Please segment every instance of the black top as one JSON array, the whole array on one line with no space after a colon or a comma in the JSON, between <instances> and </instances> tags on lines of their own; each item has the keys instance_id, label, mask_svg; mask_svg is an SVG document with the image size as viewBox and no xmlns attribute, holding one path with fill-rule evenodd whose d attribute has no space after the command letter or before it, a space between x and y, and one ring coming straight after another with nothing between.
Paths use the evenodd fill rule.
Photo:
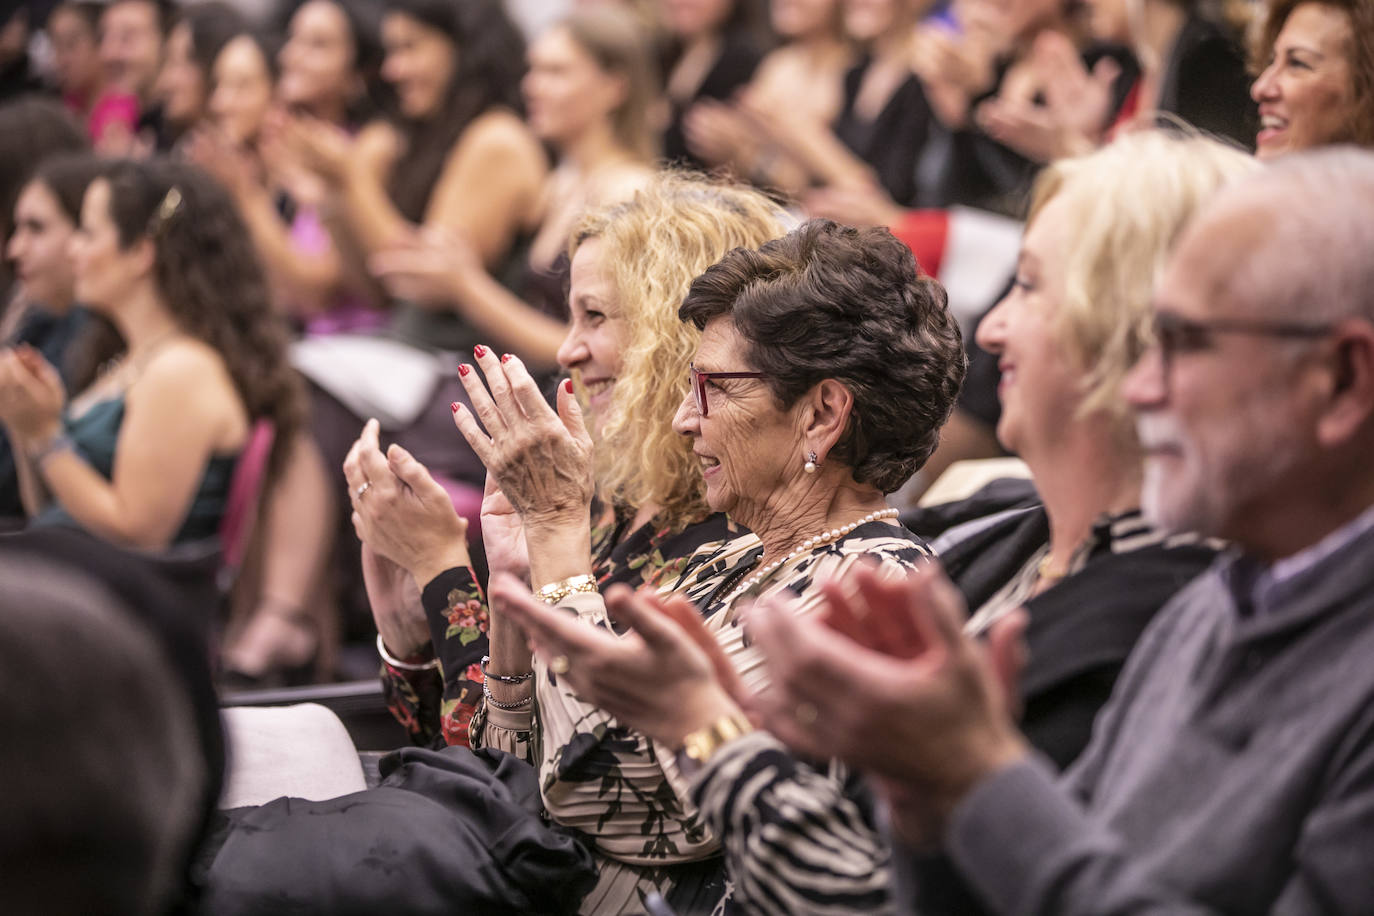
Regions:
<instances>
[{"instance_id":1,"label":"black top","mask_svg":"<svg viewBox=\"0 0 1374 916\"><path fill-rule=\"evenodd\" d=\"M762 49L746 29L735 29L724 32L719 55L692 96L683 102L669 98L669 122L662 136L662 150L665 161L696 169L709 169L709 165L692 155L688 149L682 125L686 111L700 99L728 100L751 79L763 55ZM683 49L679 46L671 48L663 57L662 73L668 75L680 56Z\"/></svg>"},{"instance_id":2,"label":"black top","mask_svg":"<svg viewBox=\"0 0 1374 916\"><path fill-rule=\"evenodd\" d=\"M832 126L833 131L845 146L874 169L880 183L896 203L907 207L915 202L916 194L914 165L928 138L933 115L919 81L912 75L899 85L875 119L867 121L860 118L854 108L866 72L872 64L872 57L866 57L845 73L843 85L843 105Z\"/></svg>"},{"instance_id":3,"label":"black top","mask_svg":"<svg viewBox=\"0 0 1374 916\"><path fill-rule=\"evenodd\" d=\"M1248 150L1254 150L1258 121L1257 108L1249 93L1251 81L1241 49L1220 26L1203 19L1190 16L1175 40L1163 73L1158 104L1160 111L1173 113L1199 128L1238 143Z\"/></svg>"}]
</instances>

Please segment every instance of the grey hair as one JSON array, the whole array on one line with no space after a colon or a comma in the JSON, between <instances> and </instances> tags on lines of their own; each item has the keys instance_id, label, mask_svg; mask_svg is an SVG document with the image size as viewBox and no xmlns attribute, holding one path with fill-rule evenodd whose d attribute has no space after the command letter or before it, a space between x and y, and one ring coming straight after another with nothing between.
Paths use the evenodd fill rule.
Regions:
<instances>
[{"instance_id":1,"label":"grey hair","mask_svg":"<svg viewBox=\"0 0 1374 916\"><path fill-rule=\"evenodd\" d=\"M1277 218L1266 229L1265 244L1257 246L1246 263L1238 265L1231 286L1232 293L1253 305L1298 320L1337 320L1349 317L1374 318L1374 152L1351 146L1334 146L1287 156L1257 175L1232 184L1217 195L1217 209L1252 205L1258 200L1269 201Z\"/></svg>"}]
</instances>

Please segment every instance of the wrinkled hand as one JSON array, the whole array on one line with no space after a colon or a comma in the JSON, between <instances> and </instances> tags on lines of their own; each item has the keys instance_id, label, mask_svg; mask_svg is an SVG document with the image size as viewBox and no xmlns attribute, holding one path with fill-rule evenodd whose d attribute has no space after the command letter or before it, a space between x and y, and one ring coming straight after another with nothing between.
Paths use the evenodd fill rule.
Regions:
<instances>
[{"instance_id":1,"label":"wrinkled hand","mask_svg":"<svg viewBox=\"0 0 1374 916\"><path fill-rule=\"evenodd\" d=\"M26 446L44 441L59 433L61 426L60 418L65 404L65 388L58 373L37 351L26 345L0 352L0 421Z\"/></svg>"},{"instance_id":2,"label":"wrinkled hand","mask_svg":"<svg viewBox=\"0 0 1374 916\"><path fill-rule=\"evenodd\" d=\"M401 447L393 444L384 456L379 446L379 423L370 419L347 455L343 466L353 510L352 521L360 540L379 555L408 570L421 588L446 569L471 565L466 544L467 522L457 514L446 491L432 478L426 468Z\"/></svg>"},{"instance_id":3,"label":"wrinkled hand","mask_svg":"<svg viewBox=\"0 0 1374 916\"><path fill-rule=\"evenodd\" d=\"M941 820L982 779L1025 756L1026 746L1013 724L1007 682L1015 680L1020 658L1016 647L1026 617L1013 613L994 627L986 646L962 634L963 601L934 562L906 577L898 579L867 567L821 586L826 604L824 621L795 615L784 600L773 595L757 604L746 614L746 624L765 657L772 686L757 700L764 725L784 742L817 759L836 757L905 788L924 801L920 819Z\"/></svg>"},{"instance_id":4,"label":"wrinkled hand","mask_svg":"<svg viewBox=\"0 0 1374 916\"><path fill-rule=\"evenodd\" d=\"M417 655L431 645L431 638L419 588L411 574L400 565L378 554L364 542L361 555L364 582L374 620L386 646L393 656L402 659Z\"/></svg>"},{"instance_id":5,"label":"wrinkled hand","mask_svg":"<svg viewBox=\"0 0 1374 916\"><path fill-rule=\"evenodd\" d=\"M470 398L476 418L460 405L454 412L454 423L487 469L489 475L530 527L542 520L588 525L593 491L591 439L569 382L558 385L557 414L550 408L519 358L508 354L500 358L488 348L480 346L475 351L476 362L487 382L469 365L460 366L460 378ZM478 427L478 418L487 432Z\"/></svg>"},{"instance_id":6,"label":"wrinkled hand","mask_svg":"<svg viewBox=\"0 0 1374 916\"><path fill-rule=\"evenodd\" d=\"M493 577L492 602L522 626L533 648L546 663L558 655L567 658L568 670L560 675L584 701L611 713L618 721L676 749L687 735L710 725L740 708L731 695L744 693L732 668L702 624L697 609L681 595L661 598L620 585L606 593L607 612L631 630L620 638L607 630L582 622L565 610L551 607L535 599L524 585L510 576Z\"/></svg>"},{"instance_id":7,"label":"wrinkled hand","mask_svg":"<svg viewBox=\"0 0 1374 916\"><path fill-rule=\"evenodd\" d=\"M484 270L480 257L470 242L457 232L440 226L426 226L417 233L407 235L386 249L375 254L368 261L369 270L393 297L420 304L445 306L451 303L460 305L467 279Z\"/></svg>"},{"instance_id":8,"label":"wrinkled hand","mask_svg":"<svg viewBox=\"0 0 1374 916\"><path fill-rule=\"evenodd\" d=\"M529 581L529 556L523 522L519 514L497 485L492 474L487 475L481 507L482 533L489 573L493 577L500 573L506 573L524 582Z\"/></svg>"}]
</instances>

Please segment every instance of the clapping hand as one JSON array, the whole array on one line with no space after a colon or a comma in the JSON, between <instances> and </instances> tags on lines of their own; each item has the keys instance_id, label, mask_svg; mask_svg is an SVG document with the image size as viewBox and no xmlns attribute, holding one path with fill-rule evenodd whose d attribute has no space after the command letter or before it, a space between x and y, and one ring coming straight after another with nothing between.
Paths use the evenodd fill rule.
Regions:
<instances>
[{"instance_id":1,"label":"clapping hand","mask_svg":"<svg viewBox=\"0 0 1374 916\"><path fill-rule=\"evenodd\" d=\"M61 415L65 402L65 388L57 371L37 351L26 345L0 351L0 420L25 446L44 441L60 432Z\"/></svg>"}]
</instances>

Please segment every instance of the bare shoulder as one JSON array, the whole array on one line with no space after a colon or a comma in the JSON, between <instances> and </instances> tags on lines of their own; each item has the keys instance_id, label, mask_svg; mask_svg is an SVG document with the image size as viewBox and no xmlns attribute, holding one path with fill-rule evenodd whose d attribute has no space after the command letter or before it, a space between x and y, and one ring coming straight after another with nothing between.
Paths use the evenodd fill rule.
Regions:
<instances>
[{"instance_id":1,"label":"bare shoulder","mask_svg":"<svg viewBox=\"0 0 1374 916\"><path fill-rule=\"evenodd\" d=\"M542 171L546 166L546 158L542 146L524 122L512 112L504 109L495 109L483 113L474 119L463 132L451 154L450 163L461 157L469 156L484 161L514 159L515 163Z\"/></svg>"},{"instance_id":2,"label":"bare shoulder","mask_svg":"<svg viewBox=\"0 0 1374 916\"><path fill-rule=\"evenodd\" d=\"M182 338L165 346L152 355L127 393L130 405L146 405L161 408L176 407L179 414L199 413L213 425L238 425L236 421L245 420L246 412L223 357L213 347L202 341L190 338Z\"/></svg>"}]
</instances>

